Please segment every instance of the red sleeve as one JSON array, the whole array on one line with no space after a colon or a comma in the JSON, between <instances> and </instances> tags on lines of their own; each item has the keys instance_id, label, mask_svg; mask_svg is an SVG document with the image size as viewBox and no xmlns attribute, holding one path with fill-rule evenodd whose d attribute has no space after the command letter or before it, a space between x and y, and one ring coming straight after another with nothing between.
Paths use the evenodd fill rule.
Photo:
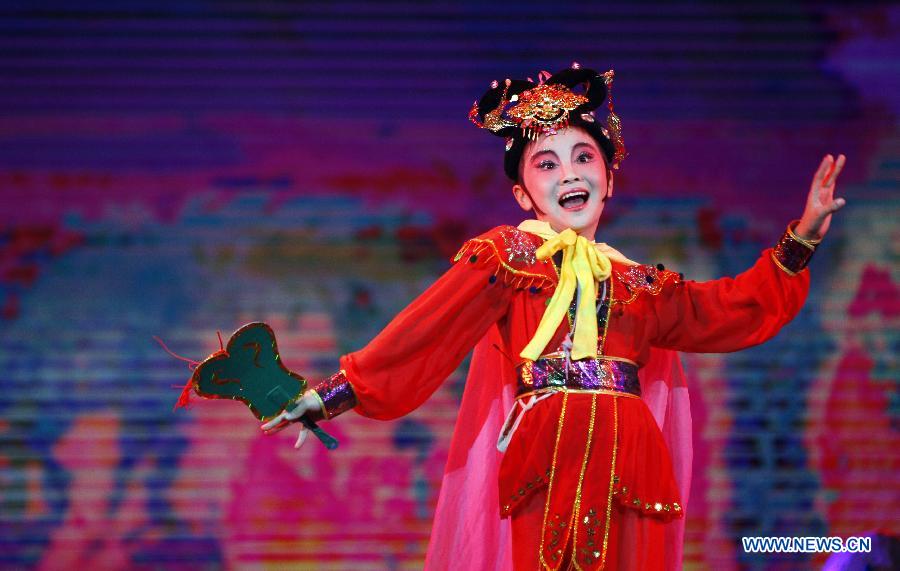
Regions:
<instances>
[{"instance_id":1,"label":"red sleeve","mask_svg":"<svg viewBox=\"0 0 900 571\"><path fill-rule=\"evenodd\" d=\"M378 419L391 419L407 414L422 404L457 367L490 327L505 315L514 289L497 279L497 263L488 261L488 255L465 255L430 287L399 314L362 350L343 356L340 363L357 399L356 411L365 416Z\"/></svg>"},{"instance_id":2,"label":"red sleeve","mask_svg":"<svg viewBox=\"0 0 900 571\"><path fill-rule=\"evenodd\" d=\"M806 299L809 287L809 271L805 269L793 275L773 262L772 249L766 249L753 267L733 278L728 277L705 282L670 280L665 283L659 296L653 296L651 303L657 320L656 333L652 336L651 345L669 349L691 352L731 352L762 343L776 335L781 328L796 316Z\"/></svg>"}]
</instances>

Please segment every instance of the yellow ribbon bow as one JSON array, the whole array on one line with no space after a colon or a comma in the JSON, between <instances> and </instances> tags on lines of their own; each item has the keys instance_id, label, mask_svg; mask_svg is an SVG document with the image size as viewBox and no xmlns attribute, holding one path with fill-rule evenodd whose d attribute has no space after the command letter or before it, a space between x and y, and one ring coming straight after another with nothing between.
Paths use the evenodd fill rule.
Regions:
<instances>
[{"instance_id":1,"label":"yellow ribbon bow","mask_svg":"<svg viewBox=\"0 0 900 571\"><path fill-rule=\"evenodd\" d=\"M520 354L523 359L536 360L541 355L565 317L573 296L578 291L571 358L575 360L591 357L596 359L598 347L598 330L596 310L597 283L606 280L611 274L611 257L630 263L632 262L605 244L597 245L569 229L557 234L545 221L527 220L519 225L519 229L543 237L547 241L535 251L537 259L542 260L552 257L558 251L563 250L563 259L558 283L533 337Z\"/></svg>"}]
</instances>

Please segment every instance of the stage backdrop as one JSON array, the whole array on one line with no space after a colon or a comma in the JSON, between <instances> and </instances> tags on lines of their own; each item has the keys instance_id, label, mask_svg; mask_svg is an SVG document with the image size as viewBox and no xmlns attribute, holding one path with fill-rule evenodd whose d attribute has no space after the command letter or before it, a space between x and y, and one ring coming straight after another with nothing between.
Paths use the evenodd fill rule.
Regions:
<instances>
[{"instance_id":1,"label":"stage backdrop","mask_svg":"<svg viewBox=\"0 0 900 571\"><path fill-rule=\"evenodd\" d=\"M190 410L172 410L190 370L152 341L155 334L181 355L199 360L218 348L217 329L227 335L246 321L265 320L275 328L286 366L316 381L336 371L340 354L360 347L444 269L463 240L495 225L522 220L501 170L502 141L467 124L466 111L492 80L556 71L572 63L616 72L615 97L630 155L619 172L598 236L639 261L664 264L697 281L741 272L801 213L812 172L827 151L849 156L838 189L849 201L812 263L812 294L801 315L770 343L736 355L686 355L695 425L695 477L687 516L686 569L808 569L825 561L811 554L744 554L741 536L897 535L900 518L900 398L898 394L900 110L900 9L887 3L789 2L715 3L463 2L440 7L414 2L237 2L6 2L0 15L0 567L47 569L420 569L464 377L462 367L425 406L400 421L381 423L349 413L327 427L342 443L334 453L311 441L299 452L292 448L295 430L265 438L246 409L232 402L198 402Z\"/></svg>"}]
</instances>

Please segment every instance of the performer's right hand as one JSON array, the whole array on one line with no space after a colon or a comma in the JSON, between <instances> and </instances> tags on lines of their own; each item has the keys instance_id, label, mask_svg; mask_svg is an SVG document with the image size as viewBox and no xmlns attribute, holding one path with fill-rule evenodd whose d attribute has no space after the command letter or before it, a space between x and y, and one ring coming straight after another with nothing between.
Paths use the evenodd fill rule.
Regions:
<instances>
[{"instance_id":1,"label":"performer's right hand","mask_svg":"<svg viewBox=\"0 0 900 571\"><path fill-rule=\"evenodd\" d=\"M261 425L261 429L267 434L272 434L281 430L305 415L316 417L321 417L320 410L321 412L320 401L314 394L314 391L311 389L306 391L302 397L297 401L297 406L289 411L285 411L267 422ZM294 447L298 449L304 444L309 432L307 428L302 424L300 424L300 433Z\"/></svg>"},{"instance_id":2,"label":"performer's right hand","mask_svg":"<svg viewBox=\"0 0 900 571\"><path fill-rule=\"evenodd\" d=\"M829 153L823 159L817 171L814 175L803 214L795 229L796 234L800 237L807 240L822 240L830 227L832 215L846 204L846 200L842 198L834 198L837 177L840 173L846 161L845 155L841 154L836 159Z\"/></svg>"}]
</instances>

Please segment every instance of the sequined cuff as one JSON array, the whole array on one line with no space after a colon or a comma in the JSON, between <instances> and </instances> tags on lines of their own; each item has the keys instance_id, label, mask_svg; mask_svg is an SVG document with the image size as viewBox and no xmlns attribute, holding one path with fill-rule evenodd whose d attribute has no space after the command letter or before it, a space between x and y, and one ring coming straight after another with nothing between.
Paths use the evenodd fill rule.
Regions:
<instances>
[{"instance_id":1,"label":"sequined cuff","mask_svg":"<svg viewBox=\"0 0 900 571\"><path fill-rule=\"evenodd\" d=\"M325 419L329 420L351 409L357 404L357 399L351 385L342 370L314 388L314 392L319 399L322 411Z\"/></svg>"},{"instance_id":2,"label":"sequined cuff","mask_svg":"<svg viewBox=\"0 0 900 571\"><path fill-rule=\"evenodd\" d=\"M804 269L808 264L820 240L805 240L796 235L793 230L799 221L793 221L788 227L784 234L778 242L772 252L772 258L776 265L790 275L795 275Z\"/></svg>"}]
</instances>

